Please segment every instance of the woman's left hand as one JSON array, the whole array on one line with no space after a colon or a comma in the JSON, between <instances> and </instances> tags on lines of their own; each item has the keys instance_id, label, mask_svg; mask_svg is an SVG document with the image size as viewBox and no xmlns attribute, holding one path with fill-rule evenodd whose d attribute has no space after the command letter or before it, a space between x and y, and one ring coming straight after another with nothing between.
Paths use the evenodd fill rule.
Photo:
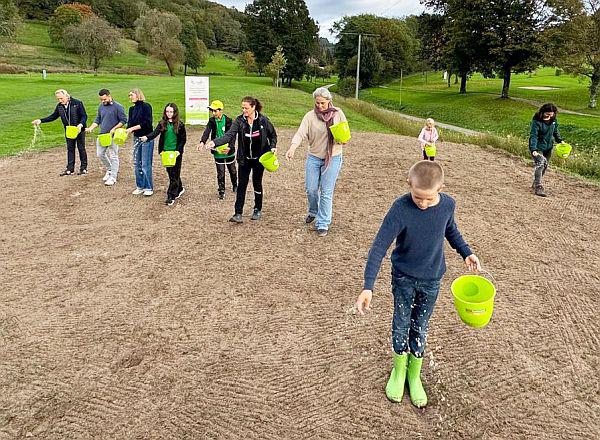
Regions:
<instances>
[{"instance_id":1,"label":"woman's left hand","mask_svg":"<svg viewBox=\"0 0 600 440\"><path fill-rule=\"evenodd\" d=\"M142 136L139 138L141 142L147 142L148 139L147 136Z\"/></svg>"},{"instance_id":2,"label":"woman's left hand","mask_svg":"<svg viewBox=\"0 0 600 440\"><path fill-rule=\"evenodd\" d=\"M471 254L465 259L465 263L468 269L473 272L478 272L482 270L480 262L478 258L475 254Z\"/></svg>"},{"instance_id":3,"label":"woman's left hand","mask_svg":"<svg viewBox=\"0 0 600 440\"><path fill-rule=\"evenodd\" d=\"M274 154L278 153L277 152L277 148L271 148L271 152Z\"/></svg>"}]
</instances>

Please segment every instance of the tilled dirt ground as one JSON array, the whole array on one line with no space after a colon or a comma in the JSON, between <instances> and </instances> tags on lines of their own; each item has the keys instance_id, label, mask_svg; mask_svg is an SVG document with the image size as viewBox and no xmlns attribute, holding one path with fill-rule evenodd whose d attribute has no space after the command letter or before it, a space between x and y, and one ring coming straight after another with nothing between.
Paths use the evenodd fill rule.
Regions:
<instances>
[{"instance_id":1,"label":"tilled dirt ground","mask_svg":"<svg viewBox=\"0 0 600 440\"><path fill-rule=\"evenodd\" d=\"M164 206L166 175L155 156L155 195L149 198L134 197L130 145L121 151L122 171L116 187L104 187L99 162L90 147L90 175L58 177L66 156L64 148L0 160L0 224L0 438L60 439L293 439L392 438L435 439L600 439L600 287L600 191L595 185L551 171L546 178L547 200L531 195L531 167L497 151L444 143L438 154L447 174L446 191L457 199L457 221L463 234L495 278L498 291L492 323L479 331L465 326L454 311L449 285L463 270L462 260L447 248L448 272L432 319L423 376L431 403L424 411L413 408L407 397L399 405L388 402L383 391L391 365L390 326L392 311L389 259L385 261L376 288L372 313L360 319L349 311L361 287L365 255L387 209L406 189L405 172L420 154L413 138L357 132L347 149L335 196L334 221L329 236L320 238L305 226L304 158L300 149L296 159L265 177L264 220L249 221L250 200L241 226L226 222L233 212L233 197L218 201L212 157L188 144L181 177L187 190L174 207ZM280 129L280 157L294 133ZM200 138L196 129L189 138Z\"/></svg>"}]
</instances>

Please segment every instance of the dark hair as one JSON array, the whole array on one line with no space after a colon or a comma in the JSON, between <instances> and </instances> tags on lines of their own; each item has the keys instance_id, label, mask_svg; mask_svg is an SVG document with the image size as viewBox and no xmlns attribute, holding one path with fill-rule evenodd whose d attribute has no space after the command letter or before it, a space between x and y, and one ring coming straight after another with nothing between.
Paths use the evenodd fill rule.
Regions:
<instances>
[{"instance_id":1,"label":"dark hair","mask_svg":"<svg viewBox=\"0 0 600 440\"><path fill-rule=\"evenodd\" d=\"M101 89L98 94L99 96L103 96L105 95L109 96L110 95L110 91L107 89Z\"/></svg>"},{"instance_id":2,"label":"dark hair","mask_svg":"<svg viewBox=\"0 0 600 440\"><path fill-rule=\"evenodd\" d=\"M165 107L163 113L162 118L160 122L160 131L165 132L167 128L169 122L169 118L166 114L167 107L172 107L174 111L172 117L174 133L178 133L180 122L180 118L178 108L175 103L168 103Z\"/></svg>"},{"instance_id":3,"label":"dark hair","mask_svg":"<svg viewBox=\"0 0 600 440\"><path fill-rule=\"evenodd\" d=\"M250 105L255 107L256 111L260 113L261 112L263 107L259 100L255 98L250 96L246 96L240 101L249 103Z\"/></svg>"},{"instance_id":4,"label":"dark hair","mask_svg":"<svg viewBox=\"0 0 600 440\"><path fill-rule=\"evenodd\" d=\"M553 112L554 114L553 119L552 117L551 122L555 120L558 110L556 106L551 103L547 103L542 105L536 114L535 114L533 119L537 120L538 121L543 121L543 114L549 112Z\"/></svg>"}]
</instances>

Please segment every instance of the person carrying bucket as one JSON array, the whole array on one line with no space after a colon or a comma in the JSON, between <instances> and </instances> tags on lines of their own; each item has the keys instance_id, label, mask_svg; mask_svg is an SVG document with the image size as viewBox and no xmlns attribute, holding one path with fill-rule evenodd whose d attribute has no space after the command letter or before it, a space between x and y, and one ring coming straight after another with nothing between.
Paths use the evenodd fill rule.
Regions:
<instances>
[{"instance_id":1,"label":"person carrying bucket","mask_svg":"<svg viewBox=\"0 0 600 440\"><path fill-rule=\"evenodd\" d=\"M541 106L539 110L534 115L531 123L529 141L529 150L532 155L534 163L534 178L532 186L535 195L542 197L547 196L542 185L542 178L547 170L554 146L554 140L560 143L563 142L558 129L558 123L556 119L557 108L554 104L548 103Z\"/></svg>"},{"instance_id":2,"label":"person carrying bucket","mask_svg":"<svg viewBox=\"0 0 600 440\"><path fill-rule=\"evenodd\" d=\"M85 130L87 119L87 114L83 103L80 101L71 97L65 89L60 89L55 92L55 96L58 102L53 113L45 118L33 120L32 124L36 125L53 121L60 117L65 129L65 134L67 150L67 168L58 175L65 176L74 174L75 166L75 148L77 148L79 154L80 164L79 175L83 175L87 174L87 154L85 146Z\"/></svg>"},{"instance_id":3,"label":"person carrying bucket","mask_svg":"<svg viewBox=\"0 0 600 440\"><path fill-rule=\"evenodd\" d=\"M107 170L103 178L105 185L112 186L116 183L120 164L119 159L119 147L114 142L112 138L113 133L119 128L123 127L127 122L124 107L112 98L109 90L105 89L101 89L98 94L101 103L98 108L98 112L94 122L85 131L89 133L99 126L99 136L97 140L97 155Z\"/></svg>"},{"instance_id":4,"label":"person carrying bucket","mask_svg":"<svg viewBox=\"0 0 600 440\"><path fill-rule=\"evenodd\" d=\"M341 170L343 161L342 154L343 147L347 143L336 141L330 127L347 121L344 112L339 108L333 107L331 91L324 87L320 87L313 92L314 108L305 114L286 154L286 160L292 160L296 150L304 140L308 141L309 147L305 170L305 181L308 204L308 210L305 222L309 224L315 221L315 229L320 237L326 236L332 221L333 203L333 195L337 179Z\"/></svg>"},{"instance_id":5,"label":"person carrying bucket","mask_svg":"<svg viewBox=\"0 0 600 440\"><path fill-rule=\"evenodd\" d=\"M185 190L180 177L184 147L186 140L186 130L183 122L180 117L177 105L172 102L166 105L161 119L154 131L146 136L141 136L140 139L143 143L154 139L160 135L158 151L161 155L165 152L177 152L175 164L166 166L166 168L169 178L169 183L165 205L172 206L179 197L184 194Z\"/></svg>"},{"instance_id":6,"label":"person carrying bucket","mask_svg":"<svg viewBox=\"0 0 600 440\"><path fill-rule=\"evenodd\" d=\"M440 281L446 270L444 251L444 237L463 258L468 269L475 271L481 270L480 261L461 236L454 219L455 200L441 191L444 180L443 169L437 162L419 161L410 168L408 175L409 192L396 199L385 217L369 251L364 273L364 286L354 305L360 316L371 306L373 288L382 260L395 238L396 244L391 256L392 270L392 292L394 300L394 309L392 325L393 367L386 386L386 395L392 402L399 402L403 399L405 381L408 380L410 399L415 406L421 408L427 404L427 398L420 376L429 322L440 288Z\"/></svg>"},{"instance_id":7,"label":"person carrying bucket","mask_svg":"<svg viewBox=\"0 0 600 440\"><path fill-rule=\"evenodd\" d=\"M205 146L210 149L227 144L231 145L237 138L237 161L239 166L238 183L234 215L228 220L237 223L243 223L242 217L246 191L251 173L254 192L254 207L251 220L260 220L262 216L263 192L262 179L265 168L259 159L263 155L268 152L276 153L277 135L275 129L269 119L261 113L262 105L257 98L246 96L241 101L242 114L237 117L233 122L230 129L222 136L208 142Z\"/></svg>"},{"instance_id":8,"label":"person carrying bucket","mask_svg":"<svg viewBox=\"0 0 600 440\"><path fill-rule=\"evenodd\" d=\"M235 138L231 144L219 147L219 151L211 148L211 153L213 154L217 171L218 194L220 199L224 199L225 193L225 170L227 167L232 186L232 192L236 194L237 188L237 173L235 161ZM202 135L198 150L204 147L210 135L211 140L223 136L231 127L233 120L223 113L224 104L219 100L214 100L208 108L212 113L205 130Z\"/></svg>"},{"instance_id":9,"label":"person carrying bucket","mask_svg":"<svg viewBox=\"0 0 600 440\"><path fill-rule=\"evenodd\" d=\"M435 160L436 148L435 144L439 137L438 132L435 126L435 122L432 118L428 118L425 125L422 129L418 137L419 144L422 150L423 159L433 161Z\"/></svg>"},{"instance_id":10,"label":"person carrying bucket","mask_svg":"<svg viewBox=\"0 0 600 440\"><path fill-rule=\"evenodd\" d=\"M147 197L153 195L153 178L152 171L154 148L154 141L141 142L140 137L147 135L153 131L153 123L152 106L146 102L144 93L138 88L132 88L129 93L129 98L133 105L129 109L127 134L133 133L133 155L134 171L136 183L136 189L131 193L134 195L143 195Z\"/></svg>"}]
</instances>

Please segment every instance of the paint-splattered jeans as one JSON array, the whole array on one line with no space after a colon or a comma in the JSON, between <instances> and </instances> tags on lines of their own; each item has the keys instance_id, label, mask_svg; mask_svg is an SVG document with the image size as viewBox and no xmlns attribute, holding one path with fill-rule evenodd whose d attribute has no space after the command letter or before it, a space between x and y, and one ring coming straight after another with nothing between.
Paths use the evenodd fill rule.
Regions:
<instances>
[{"instance_id":1,"label":"paint-splattered jeans","mask_svg":"<svg viewBox=\"0 0 600 440\"><path fill-rule=\"evenodd\" d=\"M541 181L542 177L548 169L549 165L550 157L551 159L552 150L550 150L539 153L535 156L533 156L534 166L534 186L538 186L541 185Z\"/></svg>"},{"instance_id":2,"label":"paint-splattered jeans","mask_svg":"<svg viewBox=\"0 0 600 440\"><path fill-rule=\"evenodd\" d=\"M394 299L394 311L392 325L392 343L395 354L403 354L409 352L416 357L422 357L425 349L429 320L432 314L440 286L440 280L422 280L407 276L392 276L392 291Z\"/></svg>"}]
</instances>

